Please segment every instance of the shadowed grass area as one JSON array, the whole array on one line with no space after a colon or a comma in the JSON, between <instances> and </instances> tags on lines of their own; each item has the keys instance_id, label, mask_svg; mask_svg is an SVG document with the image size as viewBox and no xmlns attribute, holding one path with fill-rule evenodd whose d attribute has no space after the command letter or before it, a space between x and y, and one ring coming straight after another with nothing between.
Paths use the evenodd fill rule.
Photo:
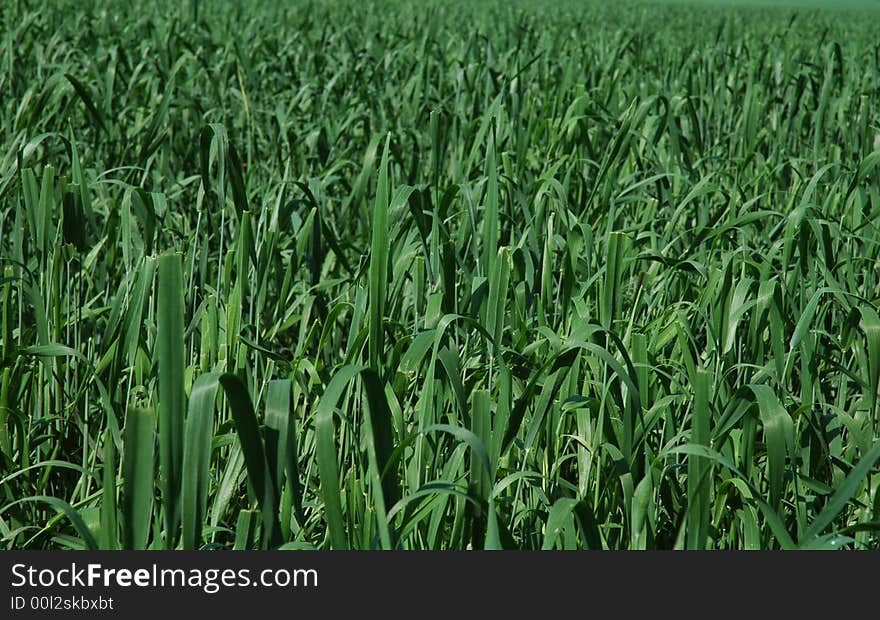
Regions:
<instances>
[{"instance_id":1,"label":"shadowed grass area","mask_svg":"<svg viewBox=\"0 0 880 620\"><path fill-rule=\"evenodd\" d=\"M0 546L7 548L794 549L875 549L880 543L880 314L880 47L867 12L726 8L715 2L544 3L386 2L237 3L226 0L145 4L134 17L118 1L18 3L0 13L0 409Z\"/></svg>"}]
</instances>

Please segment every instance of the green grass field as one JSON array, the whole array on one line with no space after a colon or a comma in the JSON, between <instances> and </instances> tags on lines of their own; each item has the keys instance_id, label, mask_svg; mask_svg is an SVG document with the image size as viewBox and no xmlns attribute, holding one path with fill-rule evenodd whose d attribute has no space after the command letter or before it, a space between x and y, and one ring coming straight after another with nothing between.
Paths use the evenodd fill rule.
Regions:
<instances>
[{"instance_id":1,"label":"green grass field","mask_svg":"<svg viewBox=\"0 0 880 620\"><path fill-rule=\"evenodd\" d=\"M0 548L331 549L863 549L880 547L880 20L869 1L844 12L707 2L484 2L232 2L143 3L133 18L128 3L9 0L0 20Z\"/></svg>"}]
</instances>

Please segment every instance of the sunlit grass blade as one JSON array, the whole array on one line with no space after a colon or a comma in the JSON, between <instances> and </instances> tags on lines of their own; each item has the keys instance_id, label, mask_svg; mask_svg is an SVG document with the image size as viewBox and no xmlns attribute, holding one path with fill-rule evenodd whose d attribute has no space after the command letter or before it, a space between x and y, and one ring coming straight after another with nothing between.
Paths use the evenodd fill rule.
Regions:
<instances>
[{"instance_id":1,"label":"sunlit grass blade","mask_svg":"<svg viewBox=\"0 0 880 620\"><path fill-rule=\"evenodd\" d=\"M388 230L388 210L390 193L389 186L389 156L390 134L386 139L379 168L376 195L372 212L369 279L369 328L368 347L369 365L379 372L382 366L381 357L384 351L384 325L383 327L388 264L389 245Z\"/></svg>"}]
</instances>

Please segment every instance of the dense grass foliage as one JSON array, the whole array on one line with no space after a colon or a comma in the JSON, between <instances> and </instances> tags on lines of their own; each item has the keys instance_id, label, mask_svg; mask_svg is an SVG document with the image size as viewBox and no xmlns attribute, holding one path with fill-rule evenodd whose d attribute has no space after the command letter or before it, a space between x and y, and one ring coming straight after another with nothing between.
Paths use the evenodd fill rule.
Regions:
<instances>
[{"instance_id":1,"label":"dense grass foliage","mask_svg":"<svg viewBox=\"0 0 880 620\"><path fill-rule=\"evenodd\" d=\"M564 3L549 11L538 3L312 3L286 7L217 1L141 8L136 17L110 2L56 2L49 8L18 0L0 10L0 355L0 533L3 548L102 548L701 549L876 548L880 542L880 268L880 51L876 13L705 8L647 3Z\"/></svg>"}]
</instances>

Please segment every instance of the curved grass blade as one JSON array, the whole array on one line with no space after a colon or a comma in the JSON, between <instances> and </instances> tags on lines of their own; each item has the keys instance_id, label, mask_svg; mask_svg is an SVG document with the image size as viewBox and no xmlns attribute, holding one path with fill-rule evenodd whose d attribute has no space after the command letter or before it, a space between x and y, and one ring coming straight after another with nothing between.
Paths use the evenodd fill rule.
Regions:
<instances>
[{"instance_id":1,"label":"curved grass blade","mask_svg":"<svg viewBox=\"0 0 880 620\"><path fill-rule=\"evenodd\" d=\"M858 491L859 487L868 476L874 464L880 457L880 441L876 441L871 450L864 455L856 466L852 469L843 482L838 488L820 513L813 521L802 537L808 541L818 536L842 512L846 505Z\"/></svg>"},{"instance_id":2,"label":"curved grass blade","mask_svg":"<svg viewBox=\"0 0 880 620\"><path fill-rule=\"evenodd\" d=\"M794 430L791 417L778 400L772 389L766 385L749 385L759 404L759 413L764 429L767 447L770 488L770 504L778 510L782 500L785 476L786 451L790 453L794 450Z\"/></svg>"},{"instance_id":3,"label":"curved grass blade","mask_svg":"<svg viewBox=\"0 0 880 620\"><path fill-rule=\"evenodd\" d=\"M0 514L7 509L22 503L35 502L48 504L48 505L66 516L73 526L76 531L85 543L87 548L94 551L99 550L99 545L92 532L88 527L79 511L65 501L58 498L44 495L36 495L17 500L5 506L0 512Z\"/></svg>"}]
</instances>

